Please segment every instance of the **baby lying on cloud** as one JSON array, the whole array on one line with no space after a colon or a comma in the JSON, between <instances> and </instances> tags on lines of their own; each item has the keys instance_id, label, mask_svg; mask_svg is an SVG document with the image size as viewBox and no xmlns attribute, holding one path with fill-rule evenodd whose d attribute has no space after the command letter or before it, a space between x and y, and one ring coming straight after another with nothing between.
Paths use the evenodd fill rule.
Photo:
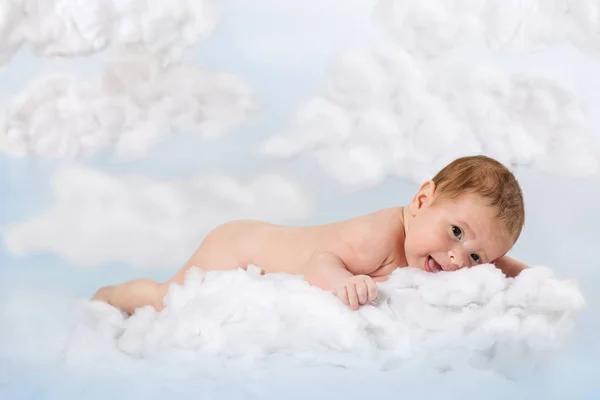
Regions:
<instances>
[{"instance_id":1,"label":"baby lying on cloud","mask_svg":"<svg viewBox=\"0 0 600 400\"><path fill-rule=\"evenodd\" d=\"M290 352L308 357L344 364L346 352L375 360L391 362L435 349L435 358L460 357L476 363L501 362L559 346L571 328L575 312L583 306L583 297L572 284L555 279L550 270L541 267L531 268L505 255L519 237L524 221L524 208L521 190L513 174L502 164L483 155L456 159L422 185L408 206L390 208L336 223L306 227L287 227L247 220L227 223L210 232L185 266L164 284L142 279L100 289L94 297L130 314L134 316L119 324L119 348L131 354L150 356L169 348L186 348L194 354L216 353L240 357L254 354L258 358ZM257 265L266 275L246 268ZM342 312L340 300L352 310ZM194 265L210 271L201 273Z\"/></svg>"},{"instance_id":2,"label":"baby lying on cloud","mask_svg":"<svg viewBox=\"0 0 600 400\"><path fill-rule=\"evenodd\" d=\"M228 271L203 271L197 268L188 269L184 285L172 285L164 300L165 308L159 313L150 306L140 308L130 317L103 303L92 303L94 325L108 325L109 335L120 351L133 357L159 361L211 363L224 362L253 366L260 362L271 363L283 358L302 364L371 367L381 369L400 367L406 362L425 361L444 368L462 363L510 375L534 365L561 348L570 335L576 313L583 305L583 297L572 283L557 280L549 269L537 266L524 271L516 278L507 278L492 265L482 265L470 269L432 274L415 268L400 268L393 272L388 280L379 284L378 304L362 306L358 311L349 310L332 294L311 285L300 277L284 273L263 275L257 267Z\"/></svg>"}]
</instances>

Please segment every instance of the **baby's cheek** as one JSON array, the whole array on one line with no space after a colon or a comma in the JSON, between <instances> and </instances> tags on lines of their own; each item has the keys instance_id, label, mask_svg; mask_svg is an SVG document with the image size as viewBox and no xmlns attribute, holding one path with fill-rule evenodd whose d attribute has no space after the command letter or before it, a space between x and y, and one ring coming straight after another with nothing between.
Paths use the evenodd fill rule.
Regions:
<instances>
[{"instance_id":1,"label":"baby's cheek","mask_svg":"<svg viewBox=\"0 0 600 400\"><path fill-rule=\"evenodd\" d=\"M453 238L449 234L448 230L444 229L439 229L436 236L437 243L441 246L445 247L447 248L452 246L454 242Z\"/></svg>"}]
</instances>

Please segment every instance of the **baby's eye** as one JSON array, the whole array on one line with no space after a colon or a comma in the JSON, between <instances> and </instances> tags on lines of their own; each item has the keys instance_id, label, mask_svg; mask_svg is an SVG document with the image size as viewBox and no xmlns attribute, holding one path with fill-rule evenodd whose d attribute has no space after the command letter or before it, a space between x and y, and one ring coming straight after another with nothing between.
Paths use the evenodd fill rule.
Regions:
<instances>
[{"instance_id":1,"label":"baby's eye","mask_svg":"<svg viewBox=\"0 0 600 400\"><path fill-rule=\"evenodd\" d=\"M471 257L476 263L479 263L481 259L477 254L473 253L472 252Z\"/></svg>"},{"instance_id":2,"label":"baby's eye","mask_svg":"<svg viewBox=\"0 0 600 400\"><path fill-rule=\"evenodd\" d=\"M463 238L462 237L462 230L458 227L453 225L452 227L452 231L455 237L457 237L459 239Z\"/></svg>"}]
</instances>

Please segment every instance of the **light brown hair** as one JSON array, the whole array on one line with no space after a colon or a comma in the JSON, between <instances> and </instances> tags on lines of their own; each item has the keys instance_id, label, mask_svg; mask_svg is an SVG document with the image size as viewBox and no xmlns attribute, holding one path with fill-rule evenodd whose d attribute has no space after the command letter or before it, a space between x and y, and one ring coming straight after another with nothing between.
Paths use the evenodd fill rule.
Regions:
<instances>
[{"instance_id":1,"label":"light brown hair","mask_svg":"<svg viewBox=\"0 0 600 400\"><path fill-rule=\"evenodd\" d=\"M442 198L455 198L466 193L471 193L479 195L488 202L489 206L495 206L498 210L498 216L503 222L511 238L516 242L523 228L525 216L523 195L520 187L515 177L506 166L494 159L483 155L478 155L459 158L453 161L437 173L433 179L436 187L436 195Z\"/></svg>"}]
</instances>

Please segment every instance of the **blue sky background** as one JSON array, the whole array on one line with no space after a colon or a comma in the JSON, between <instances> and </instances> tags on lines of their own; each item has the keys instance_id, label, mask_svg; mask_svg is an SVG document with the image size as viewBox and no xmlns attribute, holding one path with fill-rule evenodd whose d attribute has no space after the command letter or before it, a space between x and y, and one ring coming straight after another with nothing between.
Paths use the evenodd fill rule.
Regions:
<instances>
[{"instance_id":1,"label":"blue sky background","mask_svg":"<svg viewBox=\"0 0 600 400\"><path fill-rule=\"evenodd\" d=\"M324 173L308 156L285 161L266 157L257 152L262 141L284 129L301 103L320 92L331 60L344 49L369 48L390 40L370 18L374 1L311 1L295 4L264 0L253 2L227 2L221 9L223 19L215 33L193 48L186 62L197 67L231 73L245 81L253 90L260 110L252 119L216 141L187 135L178 136L153 149L145 158L125 160L108 151L89 158L70 160L36 157L20 158L0 154L0 226L4 229L34 217L56 202L49 183L58 167L80 163L108 173L134 172L165 181L185 179L202 172L217 171L244 181L258 174L277 171L302 187L312 203L307 216L282 222L297 224L315 224L347 218L385 207L406 204L418 186L414 182L389 177L376 187L346 187ZM514 169L525 193L527 216L526 227L512 254L532 265L552 266L558 276L578 280L589 304L581 316L573 345L561 361L518 385L478 371L477 382L471 381L472 371L455 371L448 375L427 377L421 384L409 374L398 377L357 371L305 374L317 380L313 385L300 385L281 374L261 378L233 377L236 387L224 374L210 384L185 382L178 386L182 399L197 394L201 387L218 397L275 398L282 395L300 398L311 395L388 397L438 395L452 398L452 393L487 389L499 395L573 395L575 399L600 396L597 382L592 379L594 364L600 357L600 347L595 339L600 323L598 315L600 279L597 251L600 220L600 179L597 174L583 178L554 174L523 166ZM40 288L62 298L88 298L98 286L141 276L159 279L168 278L180 265L165 265L160 268L144 269L119 261L84 268L51 251L32 252L18 257L0 240L0 289L6 297L18 287L35 291ZM451 50L437 62L453 65L490 64L508 72L545 74L570 89L587 108L598 147L600 143L600 118L596 111L600 106L600 58L592 53L586 54L564 43L555 44L546 50L527 53L488 49L482 41L472 40ZM136 385L118 377L103 373L81 376L63 388L55 382L64 372L25 363L0 368L0 389L13 398L58 398L83 393L85 398L100 397L109 388L119 388L121 395L157 397L170 392L173 386ZM90 78L99 72L108 52L85 57L54 59L39 57L25 47L0 69L0 105L2 109L32 78L57 71ZM61 235L61 225L56 225L56 235ZM12 380L2 382L2 372Z\"/></svg>"}]
</instances>

